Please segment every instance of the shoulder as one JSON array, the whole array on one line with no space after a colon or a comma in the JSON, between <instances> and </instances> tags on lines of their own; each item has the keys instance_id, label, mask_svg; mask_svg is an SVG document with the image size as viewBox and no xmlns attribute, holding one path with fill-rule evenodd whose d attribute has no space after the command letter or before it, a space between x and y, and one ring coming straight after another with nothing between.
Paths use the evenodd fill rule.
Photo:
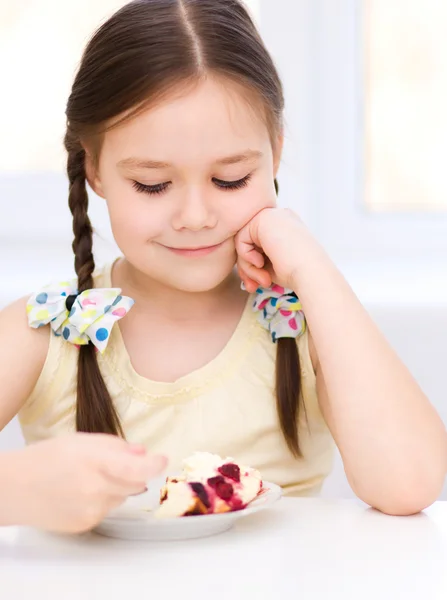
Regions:
<instances>
[{"instance_id":1,"label":"shoulder","mask_svg":"<svg viewBox=\"0 0 447 600\"><path fill-rule=\"evenodd\" d=\"M16 414L32 392L39 378L44 366L48 352L50 341L50 328L31 329L28 324L27 317L27 298L21 298L0 311L0 384L1 388L0 419L0 429Z\"/></svg>"},{"instance_id":2,"label":"shoulder","mask_svg":"<svg viewBox=\"0 0 447 600\"><path fill-rule=\"evenodd\" d=\"M27 305L29 297L27 296L19 299L9 305L0 312L0 340L2 349L6 344L13 349L20 346L26 355L31 354L34 358L34 362L43 364L49 344L49 339L48 328L33 329L29 326L27 316Z\"/></svg>"},{"instance_id":3,"label":"shoulder","mask_svg":"<svg viewBox=\"0 0 447 600\"><path fill-rule=\"evenodd\" d=\"M77 355L73 349L52 334L50 325L37 326L39 319L38 313L40 305L36 299L55 284L45 284L38 290L13 302L0 311L0 384L1 388L0 417L0 430L4 424L5 405L14 406L17 412L32 393L46 371L51 372L50 367L58 364L64 349L71 350L70 359ZM111 267L107 265L96 270L94 276L95 287L107 287L107 281ZM56 287L66 286L67 290L76 289L76 278L71 278L56 285ZM35 322L31 328L29 318L31 310ZM41 309L45 308L42 304Z\"/></svg>"}]
</instances>

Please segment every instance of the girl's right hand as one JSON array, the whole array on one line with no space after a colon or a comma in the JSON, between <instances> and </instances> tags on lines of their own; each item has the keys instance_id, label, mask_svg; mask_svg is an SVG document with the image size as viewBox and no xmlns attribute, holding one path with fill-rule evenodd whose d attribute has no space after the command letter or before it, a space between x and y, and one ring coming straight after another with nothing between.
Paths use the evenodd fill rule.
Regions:
<instances>
[{"instance_id":1,"label":"girl's right hand","mask_svg":"<svg viewBox=\"0 0 447 600\"><path fill-rule=\"evenodd\" d=\"M0 458L7 461L6 471L10 476L0 483L3 489L7 488L7 495L11 500L6 508L10 518L8 520L11 524L24 525L61 533L80 533L92 529L113 509L122 504L127 497L144 491L148 480L161 474L168 463L164 457L148 455L143 446L130 444L123 440L111 435L77 433L31 445L22 450L3 454Z\"/></svg>"}]
</instances>

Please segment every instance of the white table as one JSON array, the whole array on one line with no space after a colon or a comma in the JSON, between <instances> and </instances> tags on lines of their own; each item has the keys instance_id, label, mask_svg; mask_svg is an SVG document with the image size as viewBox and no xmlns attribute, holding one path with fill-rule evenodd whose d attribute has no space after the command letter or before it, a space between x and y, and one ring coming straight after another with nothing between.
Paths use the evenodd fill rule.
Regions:
<instances>
[{"instance_id":1,"label":"white table","mask_svg":"<svg viewBox=\"0 0 447 600\"><path fill-rule=\"evenodd\" d=\"M360 502L285 498L272 509L241 520L233 530L219 536L195 541L154 544L107 539L91 534L75 537L56 536L19 528L0 529L0 600L100 600L104 599L179 600L184 598L198 600L255 600L289 598L308 600L368 599L381 600L447 600L447 503L437 503L423 514L407 518L388 517L365 507Z\"/></svg>"}]
</instances>

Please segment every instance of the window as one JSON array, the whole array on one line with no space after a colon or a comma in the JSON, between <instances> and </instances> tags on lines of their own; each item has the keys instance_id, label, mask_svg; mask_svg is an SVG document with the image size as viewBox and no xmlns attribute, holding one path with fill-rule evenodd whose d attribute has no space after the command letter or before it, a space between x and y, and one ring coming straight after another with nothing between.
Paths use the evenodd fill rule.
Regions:
<instances>
[{"instance_id":1,"label":"window","mask_svg":"<svg viewBox=\"0 0 447 600\"><path fill-rule=\"evenodd\" d=\"M394 267L397 274L405 261L409 275L424 272L447 255L447 212L441 211L445 207L447 186L442 176L447 139L447 117L442 108L447 96L447 59L442 28L445 24L443 4L432 0L338 0L315 0L308 9L307 21L303 21L297 35L306 27L310 30L307 54L303 58L308 79L300 82L307 105L309 126L300 130L306 134L299 141L311 155L310 202L312 206L310 224L316 234L339 265L358 264L359 270L375 263L378 274ZM405 107L398 116L399 101L414 109L411 122ZM418 34L413 34L411 28L414 20L418 21ZM413 128L414 136L405 131L407 124ZM433 88L427 90L427 77ZM394 33L401 41L392 39Z\"/></svg>"},{"instance_id":2,"label":"window","mask_svg":"<svg viewBox=\"0 0 447 600\"><path fill-rule=\"evenodd\" d=\"M447 180L445 176L447 149L447 39L445 34L447 22L447 3L436 0L408 0L404 2L385 0L366 0L363 23L365 39L365 101L366 161L365 202L370 211L438 211L447 209Z\"/></svg>"},{"instance_id":3,"label":"window","mask_svg":"<svg viewBox=\"0 0 447 600\"><path fill-rule=\"evenodd\" d=\"M447 211L441 210L440 203L426 202L427 190L433 185L428 168L420 171L419 176L424 183L423 191L412 204L400 200L405 196L399 189L398 202L393 196L397 183L385 194L376 191L383 178L376 164L384 145L383 129L377 126L377 96L369 96L372 82L377 87L379 71L370 68L372 50L374 37L380 40L381 30L390 14L401 11L401 26L405 32L410 13L416 5L427 13L421 23L427 30L436 18L445 26L445 20L441 11L442 2L415 0L305 0L298 2L261 0L261 31L277 63L285 85L286 97L286 138L284 159L279 176L281 202L295 209L327 250L364 302L438 302L447 294ZM437 60L447 60L439 42L431 41L430 50ZM437 174L437 197L445 197L446 185L441 181L440 170ZM419 110L415 118L423 119L433 108L428 106L425 114ZM442 158L429 149L439 165ZM372 6L376 10L374 19L368 15ZM419 152L418 146L413 146L413 156ZM392 76L401 77L397 69ZM446 139L445 128L440 140Z\"/></svg>"}]
</instances>

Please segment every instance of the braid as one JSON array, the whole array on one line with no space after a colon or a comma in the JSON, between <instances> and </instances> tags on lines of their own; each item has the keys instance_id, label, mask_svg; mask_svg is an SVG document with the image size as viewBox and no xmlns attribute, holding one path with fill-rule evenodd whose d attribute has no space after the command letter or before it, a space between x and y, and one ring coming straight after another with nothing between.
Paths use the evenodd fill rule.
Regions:
<instances>
[{"instance_id":1,"label":"braid","mask_svg":"<svg viewBox=\"0 0 447 600\"><path fill-rule=\"evenodd\" d=\"M78 289L79 293L94 287L93 274L95 267L93 255L93 230L88 214L88 195L86 187L85 151L80 142L68 129L65 139L65 146L68 153L67 168L69 183L69 205L73 218L73 228L74 238L72 246L75 258L75 269L78 279ZM95 347L90 343L81 347L79 351L77 385L76 426L77 431L93 433L108 433L124 437L118 415L99 368Z\"/></svg>"},{"instance_id":2,"label":"braid","mask_svg":"<svg viewBox=\"0 0 447 600\"><path fill-rule=\"evenodd\" d=\"M72 246L75 257L75 270L78 277L78 291L82 292L93 287L93 274L95 266L92 249L93 243L93 231L90 220L88 216L88 195L86 187L85 158L85 151L82 146L71 151L68 155L67 168L69 180L69 205L73 218L73 226L74 240Z\"/></svg>"},{"instance_id":3,"label":"braid","mask_svg":"<svg viewBox=\"0 0 447 600\"><path fill-rule=\"evenodd\" d=\"M282 338L277 341L276 374L276 388L277 410L281 429L287 444L293 455L299 457L302 455L299 443L298 428L301 409L305 410L304 403L301 407L301 375L300 360L296 339ZM277 195L279 191L279 185L276 178L274 183Z\"/></svg>"},{"instance_id":4,"label":"braid","mask_svg":"<svg viewBox=\"0 0 447 600\"><path fill-rule=\"evenodd\" d=\"M277 341L276 374L276 390L277 408L280 425L287 444L292 454L298 457L302 455L299 443L298 428L301 409L305 409L304 404L301 408L301 372L299 355L296 339L282 338Z\"/></svg>"}]
</instances>

